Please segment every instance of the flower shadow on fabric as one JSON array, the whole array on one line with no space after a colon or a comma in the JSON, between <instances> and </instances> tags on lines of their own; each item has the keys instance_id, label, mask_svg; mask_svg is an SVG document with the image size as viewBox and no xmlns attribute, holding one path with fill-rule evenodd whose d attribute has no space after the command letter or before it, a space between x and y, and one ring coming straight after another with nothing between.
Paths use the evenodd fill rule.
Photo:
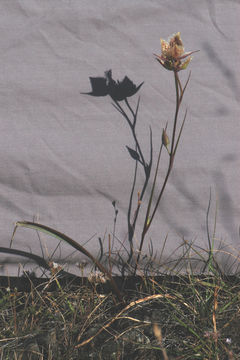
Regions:
<instances>
[{"instance_id":1,"label":"flower shadow on fabric","mask_svg":"<svg viewBox=\"0 0 240 360\"><path fill-rule=\"evenodd\" d=\"M112 77L112 72L113 71L109 70L105 72L105 77L89 77L92 87L92 91L87 93L81 93L97 97L109 95L115 101L121 101L126 99L136 94L143 84L143 82L137 87L126 75L122 81L115 81Z\"/></svg>"}]
</instances>

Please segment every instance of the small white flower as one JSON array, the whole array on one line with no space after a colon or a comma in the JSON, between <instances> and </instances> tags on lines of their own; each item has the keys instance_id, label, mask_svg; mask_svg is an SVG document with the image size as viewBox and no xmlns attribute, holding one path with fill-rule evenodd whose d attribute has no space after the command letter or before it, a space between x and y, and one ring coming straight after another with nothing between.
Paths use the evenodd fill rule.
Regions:
<instances>
[{"instance_id":1,"label":"small white flower","mask_svg":"<svg viewBox=\"0 0 240 360\"><path fill-rule=\"evenodd\" d=\"M94 271L96 272L91 272L88 277L88 281L94 283L105 283L107 279L106 278L104 273L103 275L103 273L99 271Z\"/></svg>"}]
</instances>

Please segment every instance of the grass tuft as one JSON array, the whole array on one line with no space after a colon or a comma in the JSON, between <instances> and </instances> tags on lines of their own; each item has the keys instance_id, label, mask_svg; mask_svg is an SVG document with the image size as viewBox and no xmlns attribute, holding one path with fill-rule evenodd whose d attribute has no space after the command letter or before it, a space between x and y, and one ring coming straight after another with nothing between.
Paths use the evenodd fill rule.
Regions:
<instances>
[{"instance_id":1,"label":"grass tuft","mask_svg":"<svg viewBox=\"0 0 240 360\"><path fill-rule=\"evenodd\" d=\"M0 359L46 359L51 360L60 358L69 359L147 359L214 359L219 360L240 358L240 282L238 277L222 278L216 275L189 275L185 276L138 277L125 279L124 292L125 305L117 299L114 293L108 291L107 283L99 282L93 286L92 281L80 286L61 284L61 278L45 279L45 284L36 286L30 278L31 288L29 292L21 292L13 288L0 288ZM54 290L50 291L53 281L59 281Z\"/></svg>"}]
</instances>

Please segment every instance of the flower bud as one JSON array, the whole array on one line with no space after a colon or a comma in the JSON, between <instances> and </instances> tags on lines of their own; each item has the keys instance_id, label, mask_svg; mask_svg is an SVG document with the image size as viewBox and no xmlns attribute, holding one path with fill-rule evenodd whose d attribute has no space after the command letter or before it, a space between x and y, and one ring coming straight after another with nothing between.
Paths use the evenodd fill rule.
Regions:
<instances>
[{"instance_id":1,"label":"flower bud","mask_svg":"<svg viewBox=\"0 0 240 360\"><path fill-rule=\"evenodd\" d=\"M162 144L167 148L169 143L169 139L165 129L163 129L162 136Z\"/></svg>"}]
</instances>

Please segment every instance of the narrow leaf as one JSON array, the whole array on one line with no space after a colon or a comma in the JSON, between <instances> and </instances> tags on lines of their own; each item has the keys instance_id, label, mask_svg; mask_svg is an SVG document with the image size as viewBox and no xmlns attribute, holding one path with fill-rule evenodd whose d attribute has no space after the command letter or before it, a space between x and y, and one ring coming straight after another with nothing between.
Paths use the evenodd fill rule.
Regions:
<instances>
[{"instance_id":1,"label":"narrow leaf","mask_svg":"<svg viewBox=\"0 0 240 360\"><path fill-rule=\"evenodd\" d=\"M119 300L123 302L123 300L122 296L115 282L112 277L111 273L90 253L81 245L66 235L56 230L41 224L30 222L25 221L21 222L17 222L15 226L14 233L15 233L17 227L22 227L29 228L46 233L58 239L58 240L62 240L66 242L77 250L84 254L85 255L93 261L100 271L104 273L107 276L111 283L114 290L117 295Z\"/></svg>"}]
</instances>

